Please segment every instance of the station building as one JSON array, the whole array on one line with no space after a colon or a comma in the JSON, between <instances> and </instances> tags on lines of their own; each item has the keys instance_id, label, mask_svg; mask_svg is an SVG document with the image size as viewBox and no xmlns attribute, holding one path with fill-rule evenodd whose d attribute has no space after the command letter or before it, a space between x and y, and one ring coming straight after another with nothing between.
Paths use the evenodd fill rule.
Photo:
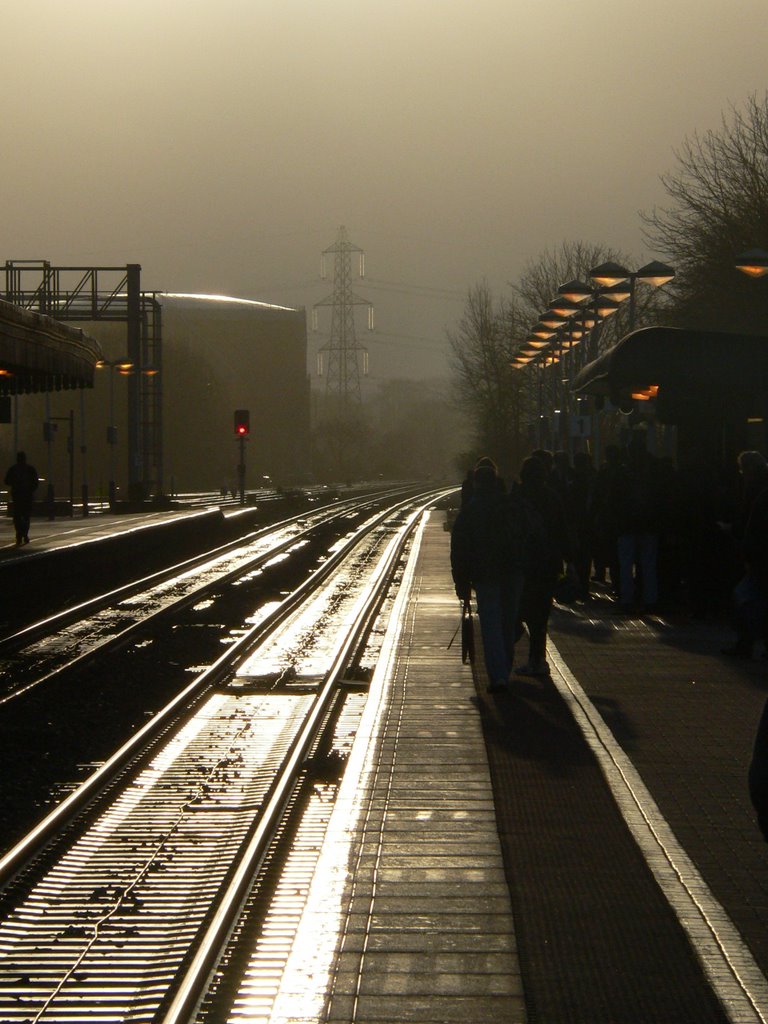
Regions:
<instances>
[{"instance_id":1,"label":"station building","mask_svg":"<svg viewBox=\"0 0 768 1024\"><path fill-rule=\"evenodd\" d=\"M240 445L234 433L234 411L247 408L250 415L250 431L245 447L247 489L255 488L266 477L278 486L307 481L309 471L310 433L310 387L307 369L307 331L305 310L224 296L158 293L162 314L163 348L162 384L165 487L174 492L214 489L236 481Z\"/></svg>"},{"instance_id":2,"label":"station building","mask_svg":"<svg viewBox=\"0 0 768 1024\"><path fill-rule=\"evenodd\" d=\"M571 384L576 396L596 398L599 409L606 400L627 415L628 421L675 427L675 457L679 465L705 463L713 467L733 467L740 450L755 449L765 452L768 445L768 337L762 336L655 326L632 331L580 371Z\"/></svg>"},{"instance_id":3,"label":"station building","mask_svg":"<svg viewBox=\"0 0 768 1024\"><path fill-rule=\"evenodd\" d=\"M0 428L0 459L10 464L17 447L25 449L40 473L53 484L57 498L78 497L86 485L92 502L107 500L110 480L116 482L118 499L128 497L128 382L122 378L152 373L151 388L158 398L157 459L161 469L149 483L146 498L235 487L241 447L234 431L234 410L248 409L251 431L245 443L246 489L303 483L309 476L310 430L310 390L307 369L307 335L305 310L227 296L151 292L163 341L154 348L160 365L134 367L124 373L117 364L126 356L126 324L103 321L64 324L5 302L2 306L15 327L0 332L8 378L4 393L9 396L11 422ZM23 351L18 335L25 332Z\"/></svg>"}]
</instances>

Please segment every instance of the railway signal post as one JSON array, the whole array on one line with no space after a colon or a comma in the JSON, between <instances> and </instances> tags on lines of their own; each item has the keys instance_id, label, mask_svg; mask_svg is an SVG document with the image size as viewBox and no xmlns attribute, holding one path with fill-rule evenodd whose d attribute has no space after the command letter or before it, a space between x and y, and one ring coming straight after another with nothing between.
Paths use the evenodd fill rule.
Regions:
<instances>
[{"instance_id":1,"label":"railway signal post","mask_svg":"<svg viewBox=\"0 0 768 1024\"><path fill-rule=\"evenodd\" d=\"M245 505L245 443L250 431L250 423L249 410L243 409L235 410L234 417L234 430L239 442L238 486L240 497L240 504Z\"/></svg>"}]
</instances>

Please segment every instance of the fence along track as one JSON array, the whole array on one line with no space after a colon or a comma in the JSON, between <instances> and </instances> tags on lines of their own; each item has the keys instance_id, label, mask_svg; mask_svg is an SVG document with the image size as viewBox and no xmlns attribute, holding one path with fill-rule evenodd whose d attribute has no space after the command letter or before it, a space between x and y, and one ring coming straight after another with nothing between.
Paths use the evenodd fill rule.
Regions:
<instances>
[{"instance_id":1,"label":"fence along track","mask_svg":"<svg viewBox=\"0 0 768 1024\"><path fill-rule=\"evenodd\" d=\"M26 899L0 924L0 948L4 955L0 976L0 1020L153 1019L175 981L180 987L164 1020L183 1021L198 998L287 803L298 772L345 667L368 626L398 560L406 529L402 527L375 569L377 584L357 596L354 619L318 692L291 685L265 692L210 692L204 704L33 888ZM191 970L179 980L179 971L191 955ZM193 949L208 924L201 946Z\"/></svg>"}]
</instances>

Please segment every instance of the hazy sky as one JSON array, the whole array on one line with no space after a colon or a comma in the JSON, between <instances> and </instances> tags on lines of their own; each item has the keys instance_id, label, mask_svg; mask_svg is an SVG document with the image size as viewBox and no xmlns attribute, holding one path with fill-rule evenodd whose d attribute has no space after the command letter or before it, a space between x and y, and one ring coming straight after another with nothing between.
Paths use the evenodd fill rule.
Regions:
<instances>
[{"instance_id":1,"label":"hazy sky","mask_svg":"<svg viewBox=\"0 0 768 1024\"><path fill-rule=\"evenodd\" d=\"M2 97L2 259L44 258L61 265L141 264L144 289L217 292L308 308L332 289L319 278L320 251L334 243L340 224L366 253L366 278L355 289L375 304L377 333L368 336L361 311L359 338L369 348L372 377L445 373L445 329L460 316L467 288L483 278L500 293L530 259L568 238L607 244L647 260L638 212L665 203L659 176L675 167L674 151L688 134L718 127L723 113L768 88L768 2L762 0L245 0L37 0L6 5L3 21Z\"/></svg>"}]
</instances>

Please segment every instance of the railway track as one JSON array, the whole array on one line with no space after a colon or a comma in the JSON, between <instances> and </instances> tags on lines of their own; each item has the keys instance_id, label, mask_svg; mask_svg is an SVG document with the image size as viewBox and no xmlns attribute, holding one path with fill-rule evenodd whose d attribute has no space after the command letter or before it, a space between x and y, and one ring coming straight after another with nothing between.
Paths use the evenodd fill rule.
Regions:
<instances>
[{"instance_id":1,"label":"railway track","mask_svg":"<svg viewBox=\"0 0 768 1024\"><path fill-rule=\"evenodd\" d=\"M377 658L382 626L409 540L423 510L438 498L431 492L372 515L332 546L326 558L293 590L226 646L218 656L0 860L3 917L0 921L0 1021L143 1020L192 1021L215 976L217 991L238 990L226 972L236 972L243 957L225 953L231 938L253 933L253 892L263 893L266 877L291 855L290 842L296 831L290 812L301 817L322 789L321 806L331 800L365 704L366 683ZM245 906L250 906L248 928L240 920Z\"/></svg>"},{"instance_id":2,"label":"railway track","mask_svg":"<svg viewBox=\"0 0 768 1024\"><path fill-rule=\"evenodd\" d=\"M215 592L263 571L265 567L328 536L328 530L346 522L348 526L402 495L401 491L348 500L296 515L231 542L113 590L98 594L89 600L33 623L0 640L0 707L17 700L39 685L48 683L103 656L111 648L151 632L159 620L170 618L192 605L206 600Z\"/></svg>"}]
</instances>

